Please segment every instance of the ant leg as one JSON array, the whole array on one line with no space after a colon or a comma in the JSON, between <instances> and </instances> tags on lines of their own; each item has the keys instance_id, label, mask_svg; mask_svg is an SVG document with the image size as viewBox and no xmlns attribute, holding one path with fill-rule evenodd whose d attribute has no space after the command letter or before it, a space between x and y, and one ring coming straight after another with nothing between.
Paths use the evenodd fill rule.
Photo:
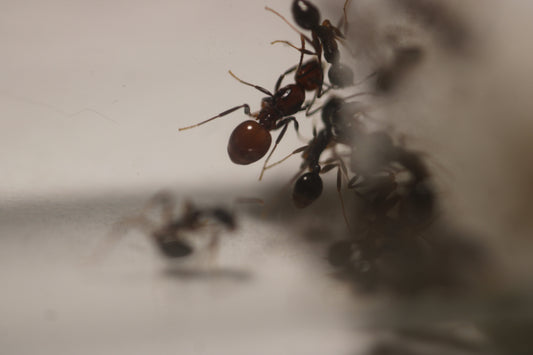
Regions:
<instances>
[{"instance_id":1,"label":"ant leg","mask_svg":"<svg viewBox=\"0 0 533 355\"><path fill-rule=\"evenodd\" d=\"M285 76L291 73L292 72L296 71L296 70L298 67L298 65L294 65L283 73L284 74L281 74L276 83L274 92L275 91L276 92L278 91Z\"/></svg>"},{"instance_id":2,"label":"ant leg","mask_svg":"<svg viewBox=\"0 0 533 355\"><path fill-rule=\"evenodd\" d=\"M343 171L345 168L343 161L338 159L338 163L334 164L330 164L325 166L321 169L321 173L324 173L336 167L337 169L337 191L341 205L342 212L348 231L352 234L352 229L349 223L341 190L342 188L342 181Z\"/></svg>"},{"instance_id":3,"label":"ant leg","mask_svg":"<svg viewBox=\"0 0 533 355\"><path fill-rule=\"evenodd\" d=\"M245 108L244 109L245 114L251 117L253 117L253 116L250 111L250 108L248 104L243 104L238 106L237 106L227 110L217 115L199 123L190 126L179 128L179 131L181 131L193 128L202 125L211 121L217 118L219 118L229 114L241 108Z\"/></svg>"},{"instance_id":4,"label":"ant leg","mask_svg":"<svg viewBox=\"0 0 533 355\"><path fill-rule=\"evenodd\" d=\"M305 42L303 37L301 37L301 42L302 48L298 48L291 44L290 42L286 41L275 41L271 42L271 44L278 43L285 43L298 50L301 52L300 59L298 65L293 66L290 68L279 77L276 83L275 87L275 91L276 93L279 89L282 81L286 75L291 73L295 71L299 73L303 60L304 52L308 54L315 54L306 50L305 49Z\"/></svg>"},{"instance_id":5,"label":"ant leg","mask_svg":"<svg viewBox=\"0 0 533 355\"><path fill-rule=\"evenodd\" d=\"M138 215L123 218L112 225L111 229L107 235L99 244L88 258L89 263L93 263L102 260L118 243L127 233L130 229L140 229L143 233L152 237L152 232L157 229L158 225L149 219L142 213Z\"/></svg>"},{"instance_id":6,"label":"ant leg","mask_svg":"<svg viewBox=\"0 0 533 355\"><path fill-rule=\"evenodd\" d=\"M321 86L315 93L312 100L302 107L302 110L305 110L305 114L307 118L308 117L316 113L319 109L311 111L310 111L314 104L318 96L320 91L321 91Z\"/></svg>"},{"instance_id":7,"label":"ant leg","mask_svg":"<svg viewBox=\"0 0 533 355\"><path fill-rule=\"evenodd\" d=\"M308 145L304 146L303 146L295 150L288 155L282 159L268 166L265 166L264 170L267 170L282 163L289 158L294 155L304 151L304 150L308 148Z\"/></svg>"},{"instance_id":8,"label":"ant leg","mask_svg":"<svg viewBox=\"0 0 533 355\"><path fill-rule=\"evenodd\" d=\"M341 28L339 27L343 26L343 31L341 32L344 36L345 35L347 34L348 26L347 13L347 9L351 2L351 0L346 0L343 7L343 16L339 21L337 27L337 28Z\"/></svg>"},{"instance_id":9,"label":"ant leg","mask_svg":"<svg viewBox=\"0 0 533 355\"><path fill-rule=\"evenodd\" d=\"M252 87L269 96L272 97L273 95L271 92L264 88L260 86L249 83L239 78L230 70L229 69L229 74L235 79L241 83Z\"/></svg>"},{"instance_id":10,"label":"ant leg","mask_svg":"<svg viewBox=\"0 0 533 355\"><path fill-rule=\"evenodd\" d=\"M273 13L279 17L290 27L301 36L308 42L313 45L313 41L306 36L293 25L283 16L276 11L267 6L266 5L265 10L269 11Z\"/></svg>"},{"instance_id":11,"label":"ant leg","mask_svg":"<svg viewBox=\"0 0 533 355\"><path fill-rule=\"evenodd\" d=\"M269 160L276 148L279 143L285 134L291 120L294 124L296 132L298 133L299 126L297 120L293 117L289 117L282 120L276 125L276 129L283 127L282 128L282 129L276 140L275 144L267 158L263 166L259 179L259 181L261 181L265 171L265 169L267 165Z\"/></svg>"},{"instance_id":12,"label":"ant leg","mask_svg":"<svg viewBox=\"0 0 533 355\"><path fill-rule=\"evenodd\" d=\"M291 47L304 54L311 55L317 55L317 53L303 48L300 48L288 41L284 40L274 40L276 41L272 41L270 44L282 43L287 45Z\"/></svg>"}]
</instances>

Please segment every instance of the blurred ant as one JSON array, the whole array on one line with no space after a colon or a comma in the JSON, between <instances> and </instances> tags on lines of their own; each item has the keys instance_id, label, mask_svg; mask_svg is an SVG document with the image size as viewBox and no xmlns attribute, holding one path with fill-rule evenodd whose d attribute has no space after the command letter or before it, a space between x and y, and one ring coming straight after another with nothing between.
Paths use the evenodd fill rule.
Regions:
<instances>
[{"instance_id":1,"label":"blurred ant","mask_svg":"<svg viewBox=\"0 0 533 355\"><path fill-rule=\"evenodd\" d=\"M401 80L418 64L422 61L424 54L422 48L413 45L411 46L398 47L394 49L393 57L389 64L381 67L375 72L375 87L377 91L384 93L388 93L392 92Z\"/></svg>"},{"instance_id":2,"label":"blurred ant","mask_svg":"<svg viewBox=\"0 0 533 355\"><path fill-rule=\"evenodd\" d=\"M340 53L337 42L346 38L343 33L339 28L343 22L345 33L347 28L346 9L350 0L346 0L343 8L344 16L337 28L327 19L320 23L320 14L318 10L311 2L304 0L294 0L292 6L292 12L295 22L302 28L311 31L312 38L308 37L296 28L284 17L273 9L266 7L265 9L272 12L278 16L300 35L303 47L299 48L287 41L278 40L271 43L284 43L298 50L303 54L316 55L320 64L323 53L325 61L331 64L328 73L328 78L331 84L335 88L343 88L352 85L354 76L352 70L347 66L340 62ZM314 52L305 49L304 42L308 43L314 48ZM321 97L320 91L317 96Z\"/></svg>"},{"instance_id":3,"label":"blurred ant","mask_svg":"<svg viewBox=\"0 0 533 355\"><path fill-rule=\"evenodd\" d=\"M383 215L397 205L399 210L399 219L404 223L413 226L426 224L434 215L436 200L436 195L430 180L430 173L420 154L406 149L393 143L392 139L386 132L375 132L362 135L356 138L357 150L352 151L350 168L357 176L349 182L349 187L361 190L362 187L367 190L365 199L369 202L369 192L373 193L372 202L373 210L380 211ZM401 181L402 174L407 176Z\"/></svg>"},{"instance_id":4,"label":"blurred ant","mask_svg":"<svg viewBox=\"0 0 533 355\"><path fill-rule=\"evenodd\" d=\"M170 259L183 258L191 255L194 251L193 245L184 233L205 230L212 232L211 240L208 245L210 250L214 250L218 244L218 235L221 227L229 231L235 230L236 222L232 213L223 208L218 207L208 208L198 208L189 201L185 202L183 212L179 218L174 215L175 200L170 194L162 192L152 197L140 214L125 218L114 225L110 235L115 243L128 229L135 228L140 229L148 235L163 256ZM149 218L148 213L157 208L161 211L160 222L156 222Z\"/></svg>"}]
</instances>

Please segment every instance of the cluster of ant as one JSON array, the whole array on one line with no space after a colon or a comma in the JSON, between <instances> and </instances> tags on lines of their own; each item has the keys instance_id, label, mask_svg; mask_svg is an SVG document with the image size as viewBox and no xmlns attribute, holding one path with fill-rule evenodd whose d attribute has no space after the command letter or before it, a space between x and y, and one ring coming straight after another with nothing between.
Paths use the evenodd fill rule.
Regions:
<instances>
[{"instance_id":1,"label":"cluster of ant","mask_svg":"<svg viewBox=\"0 0 533 355\"><path fill-rule=\"evenodd\" d=\"M348 239L336 242L330 246L328 256L331 265L345 273L370 275L374 271L381 255L391 249L395 249L430 223L434 214L436 199L429 172L419 154L394 143L393 138L384 130L370 131L360 117L364 115L361 102L352 100L355 96L376 94L389 89L396 73L401 73L402 69L420 57L420 51L416 48L401 48L397 50L396 65L378 68L364 80L374 79L375 94L361 92L342 97L330 96L320 108L313 109L314 101L332 90L354 87L354 75L350 67L342 63L339 45L344 43L348 24L346 16L347 0L344 5L344 16L336 27L328 20L320 21L320 11L308 0L294 0L292 4L293 19L302 30L298 29L273 9L265 8L281 18L300 35L301 44L300 48L287 41L273 41L289 45L300 52L300 62L281 74L276 83L273 93L262 87L243 81L230 72L235 79L267 95L261 102L261 109L253 114L248 103L236 106L195 125L180 128L180 131L196 127L241 109L252 119L244 121L235 128L230 136L227 150L231 161L237 164L251 164L264 157L272 145L271 131L281 130L264 164L259 179L267 169L279 163L268 165L269 160L292 122L297 133L300 126L294 114L305 111L307 117L320 111L323 128L319 130L313 129L313 137L306 145L295 150L291 155L301 153L302 163L293 185L292 199L296 208L305 208L317 200L323 192L322 174L337 168L337 187L345 220L348 227L355 222L360 228L353 230ZM342 183L345 179L348 192L358 201L355 213L348 215L343 202ZM294 72L294 83L281 87L282 79ZM314 97L310 102L306 102L306 92L314 92ZM331 152L331 157L324 159L325 151ZM340 147L348 153L342 154L337 151ZM326 69L329 83L324 80ZM301 31L309 31L309 36Z\"/></svg>"},{"instance_id":2,"label":"cluster of ant","mask_svg":"<svg viewBox=\"0 0 533 355\"><path fill-rule=\"evenodd\" d=\"M324 189L321 175L337 169L337 191L348 232L343 239L332 242L328 247L327 259L340 277L355 281L356 285L372 289L391 286L396 291L411 293L430 287L456 286L458 270L449 266L448 260L475 260L475 250L468 246L457 248L458 243L444 244L427 238L424 234L434 224L438 203L430 172L419 153L406 148L395 140L386 129L371 129L366 119L365 103L353 100L357 96L388 93L421 57L422 49L411 46L394 48L395 56L388 65L378 67L362 81L373 80L372 91L329 96L319 108L312 108L316 101L330 91L355 87L353 73L350 67L341 63L339 45L344 43L348 26L346 12L349 0L344 3L344 17L336 27L327 20L320 22L320 14L317 8L307 0L294 0L292 4L293 19L302 30L298 29L273 9L265 8L281 18L300 35L301 48L287 41L278 41L300 51L299 62L281 74L276 82L274 92L242 80L229 71L235 79L267 95L261 102L260 111L252 113L247 103L233 107L206 120L179 130L196 127L241 109L251 118L238 125L230 136L227 151L232 162L244 165L251 164L261 159L270 151L261 170L260 180L266 170L297 154L301 154L302 160L299 171L292 182L292 200L297 209L306 208L319 199ZM187 203L183 215L176 217L173 212L175 202L170 194L160 194L153 197L141 214L124 219L116 226L141 228L151 237L160 252L167 258L184 258L194 253L194 243L186 236L200 232L213 232L209 247L214 250L218 242L217 234L224 229L230 231L236 228L235 215L223 207L199 208ZM313 128L313 137L306 145L295 150L287 157L268 166L269 159L292 122L297 133L300 126L295 115L305 111L306 116L321 112L322 129ZM148 212L155 208L161 209L161 221L155 222L148 217ZM285 76L294 73L294 83L282 86ZM270 131L281 130L271 150L272 140ZM306 92L314 92L314 98L306 103ZM326 70L329 83L324 81ZM351 203L347 209L345 200ZM301 31L310 31L309 36Z\"/></svg>"},{"instance_id":3,"label":"cluster of ant","mask_svg":"<svg viewBox=\"0 0 533 355\"><path fill-rule=\"evenodd\" d=\"M286 44L300 52L300 61L280 75L272 92L260 86L249 83L230 73L238 81L268 95L262 99L259 111L252 113L247 103L233 107L206 120L191 126L180 128L180 131L196 127L241 109L251 118L239 124L230 135L227 151L232 162L244 165L254 163L266 155L272 144L271 131L281 130L262 168L260 180L267 169L281 162L268 165L269 160L292 122L297 133L300 126L294 114L305 111L306 117L320 111L323 128L313 128L313 138L304 146L293 151L292 155L301 153L302 163L293 185L292 199L296 208L305 208L317 200L323 192L322 174L337 168L337 188L345 221L351 231L350 238L333 243L329 248L328 259L333 266L344 273L359 275L373 275L381 256L389 250L398 250L407 243L411 245L416 235L431 222L435 212L436 198L429 172L420 155L397 144L386 130L370 130L361 118L365 114L361 102L352 100L355 96L366 95L387 91L398 75L420 58L421 51L416 47L398 48L395 62L389 66L378 68L364 80L373 79L375 92L361 92L344 96L330 96L320 108L313 109L314 102L330 91L354 87L354 75L350 67L342 63L339 45L345 42L348 24L346 13L349 0L344 3L344 16L336 27L328 20L320 21L320 11L308 0L294 0L292 4L292 16L301 31L274 10L265 8L278 16L300 35L301 48L287 41L273 41ZM342 180L346 181L347 193L358 202L354 212L347 214L343 199ZM284 77L294 72L294 82L281 87ZM314 92L313 100L306 102L306 92ZM349 226L355 223L359 226L355 231ZM326 150L332 154L329 158L324 158ZM329 83L324 80L326 69ZM337 149L342 149L347 153L339 153ZM309 36L302 31L309 31Z\"/></svg>"}]
</instances>

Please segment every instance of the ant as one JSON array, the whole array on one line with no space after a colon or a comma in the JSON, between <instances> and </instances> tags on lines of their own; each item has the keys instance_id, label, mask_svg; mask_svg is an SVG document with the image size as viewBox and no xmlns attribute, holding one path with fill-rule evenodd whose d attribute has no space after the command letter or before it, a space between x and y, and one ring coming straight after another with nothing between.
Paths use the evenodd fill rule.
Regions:
<instances>
[{"instance_id":1,"label":"ant","mask_svg":"<svg viewBox=\"0 0 533 355\"><path fill-rule=\"evenodd\" d=\"M316 55L320 63L323 53L325 61L331 64L328 73L328 78L333 88L342 88L353 85L353 80L354 76L352 70L347 66L340 62L340 54L337 42L345 38L344 34L339 28L332 25L327 19L320 23L320 14L317 8L310 2L306 0L294 0L292 6L292 12L294 20L301 28L311 31L312 38L307 37L286 20L283 16L274 10L268 7L265 9L272 12L278 16L300 35L302 43L307 42L314 48L315 52L306 50L304 44L301 49L286 41L275 41L271 43L284 43L298 50L303 54ZM344 19L340 21L344 23L344 32L346 32L347 23L346 14L346 9L350 0L346 0L343 8L344 14ZM322 94L319 92L318 97Z\"/></svg>"},{"instance_id":2,"label":"ant","mask_svg":"<svg viewBox=\"0 0 533 355\"><path fill-rule=\"evenodd\" d=\"M246 103L229 109L213 117L194 125L180 128L180 131L196 127L229 114L243 107L245 114L258 121L247 120L238 125L233 131L229 139L227 150L230 158L235 164L246 165L253 163L262 158L270 148L272 139L269 131L282 129L269 156L265 162L260 178L261 179L266 165L270 157L285 134L289 125L292 121L298 134L299 125L293 114L303 110L307 110L308 106L304 104L306 90L316 90L322 83L322 69L318 61L311 60L301 65L302 58L301 56L297 71L294 67L282 74L278 79L275 86L274 94L264 88L242 80L229 71L230 75L243 84L253 87L268 96L262 99L260 112L251 113L250 108ZM295 83L280 88L283 77L296 70Z\"/></svg>"},{"instance_id":3,"label":"ant","mask_svg":"<svg viewBox=\"0 0 533 355\"><path fill-rule=\"evenodd\" d=\"M194 252L194 248L192 244L184 234L184 232L192 232L204 229L211 229L213 233L209 246L212 250L217 246L219 229L214 227L222 227L229 231L236 230L236 222L232 213L223 208L218 207L208 208L199 208L195 206L189 201L185 202L184 207L184 211L180 217L175 217L174 213L175 201L169 193L161 192L152 197L140 214L125 218L114 225L111 236L115 238L124 235L124 229L139 228L148 235L162 255L167 258L172 259L181 258L189 256ZM148 213L155 208L159 208L161 213L161 222L157 223L148 217ZM208 220L212 222L207 224Z\"/></svg>"}]
</instances>

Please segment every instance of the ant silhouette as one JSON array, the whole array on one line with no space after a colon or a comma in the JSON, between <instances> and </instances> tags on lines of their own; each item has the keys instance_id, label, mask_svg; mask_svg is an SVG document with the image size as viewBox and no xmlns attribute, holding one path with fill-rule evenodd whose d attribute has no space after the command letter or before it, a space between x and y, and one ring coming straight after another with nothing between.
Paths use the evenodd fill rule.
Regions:
<instances>
[{"instance_id":1,"label":"ant silhouette","mask_svg":"<svg viewBox=\"0 0 533 355\"><path fill-rule=\"evenodd\" d=\"M139 229L148 235L163 256L170 259L189 257L194 251L193 243L183 233L206 230L212 233L208 246L213 251L218 245L218 234L221 230L221 227L229 231L235 230L237 226L234 215L222 207L204 208L199 208L189 201L184 202L184 210L180 218L174 215L175 200L169 193L161 192L150 199L140 214L124 218L115 224L111 230L109 242L115 243L130 229L134 228ZM157 208L161 211L160 222L156 222L148 217L149 212ZM109 245L105 245L104 251L109 250Z\"/></svg>"},{"instance_id":2,"label":"ant silhouette","mask_svg":"<svg viewBox=\"0 0 533 355\"><path fill-rule=\"evenodd\" d=\"M294 20L301 28L311 31L312 38L308 37L292 25L287 19L277 12L269 7L265 7L266 10L272 12L279 17L285 22L295 31L299 34L302 42L302 47L299 48L287 41L280 40L274 41L271 43L284 43L301 52L302 54L315 55L320 63L323 54L325 61L331 64L328 72L328 78L333 88L344 88L353 85L354 77L352 70L347 66L340 62L340 53L337 42L345 39L344 33L347 29L346 9L350 0L346 0L343 9L344 15L340 23L337 27L332 25L327 19L320 23L320 14L318 10L311 2L304 0L294 0L292 6L292 12ZM309 43L314 49L314 52L305 49L305 42ZM344 32L338 28L344 23ZM321 97L322 92L318 92L318 97Z\"/></svg>"}]
</instances>

